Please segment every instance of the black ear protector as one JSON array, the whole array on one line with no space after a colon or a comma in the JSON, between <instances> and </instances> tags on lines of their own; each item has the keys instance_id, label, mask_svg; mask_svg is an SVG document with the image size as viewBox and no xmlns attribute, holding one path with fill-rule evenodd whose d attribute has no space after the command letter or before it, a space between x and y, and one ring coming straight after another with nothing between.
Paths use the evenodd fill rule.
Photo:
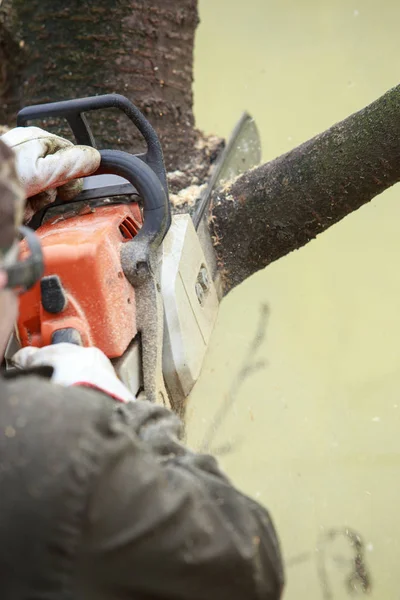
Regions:
<instances>
[{"instance_id":1,"label":"black ear protector","mask_svg":"<svg viewBox=\"0 0 400 600\"><path fill-rule=\"evenodd\" d=\"M26 240L30 254L25 260L21 261L17 260L10 265L1 267L7 274L8 278L6 286L7 289L15 289L22 293L33 287L43 274L44 270L43 254L39 238L30 228L21 225L18 229L20 234L20 238Z\"/></svg>"}]
</instances>

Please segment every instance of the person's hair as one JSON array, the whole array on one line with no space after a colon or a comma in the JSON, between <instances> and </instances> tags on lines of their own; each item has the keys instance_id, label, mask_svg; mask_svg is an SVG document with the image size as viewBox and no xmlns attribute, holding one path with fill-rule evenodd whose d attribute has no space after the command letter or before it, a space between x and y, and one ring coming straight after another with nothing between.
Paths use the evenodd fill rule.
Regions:
<instances>
[{"instance_id":1,"label":"person's hair","mask_svg":"<svg viewBox=\"0 0 400 600\"><path fill-rule=\"evenodd\" d=\"M24 199L24 194L16 172L13 151L4 143L0 139L0 258L11 246L15 239L17 226L21 224Z\"/></svg>"}]
</instances>

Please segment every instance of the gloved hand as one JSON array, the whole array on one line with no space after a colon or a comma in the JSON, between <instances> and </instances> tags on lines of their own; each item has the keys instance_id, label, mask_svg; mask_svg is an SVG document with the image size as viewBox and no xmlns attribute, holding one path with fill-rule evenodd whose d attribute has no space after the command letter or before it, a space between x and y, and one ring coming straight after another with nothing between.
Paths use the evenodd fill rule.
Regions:
<instances>
[{"instance_id":1,"label":"gloved hand","mask_svg":"<svg viewBox=\"0 0 400 600\"><path fill-rule=\"evenodd\" d=\"M81 191L83 184L82 177L89 175L96 171L100 163L100 153L94 148L76 145L67 140L36 127L17 127L2 135L0 139L13 149L16 156L16 167L19 178L25 189L28 200L25 211L24 223L28 223L34 214L43 207L55 200L57 193L61 199L67 201L73 198Z\"/></svg>"},{"instance_id":2,"label":"gloved hand","mask_svg":"<svg viewBox=\"0 0 400 600\"><path fill-rule=\"evenodd\" d=\"M15 365L24 369L42 366L52 366L54 371L51 382L65 386L85 386L100 390L115 399L124 402L129 402L135 399L133 395L118 378L111 362L101 350L93 347L87 348L68 343L61 343L41 348L31 347L24 347L13 356L12 361Z\"/></svg>"}]
</instances>

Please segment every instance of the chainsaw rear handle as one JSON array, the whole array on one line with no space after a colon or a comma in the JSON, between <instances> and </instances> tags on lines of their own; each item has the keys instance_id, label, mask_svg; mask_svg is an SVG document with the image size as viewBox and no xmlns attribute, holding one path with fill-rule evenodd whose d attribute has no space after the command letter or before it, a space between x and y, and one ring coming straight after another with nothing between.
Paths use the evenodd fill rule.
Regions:
<instances>
[{"instance_id":1,"label":"chainsaw rear handle","mask_svg":"<svg viewBox=\"0 0 400 600\"><path fill-rule=\"evenodd\" d=\"M142 200L143 206L143 225L137 234L130 243L135 244L139 242L145 242L152 251L159 246L164 238L171 224L171 211L168 197L161 182L152 169L137 156L119 150L101 150L101 162L99 168L93 175L112 174L118 175L128 180L137 190ZM74 201L79 201L78 195Z\"/></svg>"},{"instance_id":2,"label":"chainsaw rear handle","mask_svg":"<svg viewBox=\"0 0 400 600\"><path fill-rule=\"evenodd\" d=\"M96 142L84 113L107 108L117 108L123 111L134 124L142 135L147 145L147 153L135 155L154 171L161 182L167 195L168 191L167 180L161 145L158 137L154 129L137 107L124 96L117 94L108 94L98 96L68 100L25 107L17 114L17 126L27 126L30 121L38 120L50 117L61 117L66 119L70 126L77 144L96 147Z\"/></svg>"}]
</instances>

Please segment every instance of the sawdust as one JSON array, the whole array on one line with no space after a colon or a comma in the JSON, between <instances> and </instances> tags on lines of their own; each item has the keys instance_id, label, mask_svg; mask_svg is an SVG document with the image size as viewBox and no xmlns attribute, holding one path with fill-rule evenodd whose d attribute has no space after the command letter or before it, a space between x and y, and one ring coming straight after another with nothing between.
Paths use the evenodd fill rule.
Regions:
<instances>
[{"instance_id":1,"label":"sawdust","mask_svg":"<svg viewBox=\"0 0 400 600\"><path fill-rule=\"evenodd\" d=\"M221 142L221 138L213 134L207 136L205 135L198 138L195 144L195 148L198 150L212 151L216 148L220 146Z\"/></svg>"},{"instance_id":2,"label":"sawdust","mask_svg":"<svg viewBox=\"0 0 400 600\"><path fill-rule=\"evenodd\" d=\"M203 191L208 184L205 183L201 185L191 185L175 194L170 194L170 200L173 207L176 208L190 207L194 206L199 199Z\"/></svg>"},{"instance_id":3,"label":"sawdust","mask_svg":"<svg viewBox=\"0 0 400 600\"><path fill-rule=\"evenodd\" d=\"M178 170L171 172L167 173L167 179L169 187L182 187L184 184L186 180L186 176L184 172L179 170Z\"/></svg>"},{"instance_id":4,"label":"sawdust","mask_svg":"<svg viewBox=\"0 0 400 600\"><path fill-rule=\"evenodd\" d=\"M178 170L170 171L167 175L169 189L172 196L178 196L180 193L179 199L175 198L176 207L180 207L186 203L181 198L188 197L187 205L189 206L197 199L193 197L194 191L190 189L193 186L201 186L208 182L212 169L225 144L224 140L214 135L205 135L197 131L198 136L192 151L188 153L187 162ZM190 190L184 194L184 190Z\"/></svg>"},{"instance_id":5,"label":"sawdust","mask_svg":"<svg viewBox=\"0 0 400 600\"><path fill-rule=\"evenodd\" d=\"M167 177L170 193L170 198L172 210L175 214L180 213L188 213L192 214L200 199L200 198L208 183L217 160L225 144L224 140L214 135L205 135L200 133L194 146L195 152L190 155L187 163L182 169L169 172Z\"/></svg>"}]
</instances>

